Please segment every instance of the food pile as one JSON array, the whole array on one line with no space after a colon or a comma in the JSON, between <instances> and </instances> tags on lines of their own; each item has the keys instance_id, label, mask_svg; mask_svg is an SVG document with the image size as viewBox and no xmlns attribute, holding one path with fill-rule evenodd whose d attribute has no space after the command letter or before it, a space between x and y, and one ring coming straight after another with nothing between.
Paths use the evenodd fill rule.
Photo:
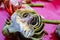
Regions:
<instances>
[{"instance_id":1,"label":"food pile","mask_svg":"<svg viewBox=\"0 0 60 40\"><path fill-rule=\"evenodd\" d=\"M6 9L6 10L10 15L11 16L9 20L8 19L2 31L3 35L9 38L11 38L16 37L17 39L18 40L42 40L42 37L45 35L47 35L47 33L44 29L44 24L47 23L56 24L60 24L60 21L52 20L45 20L39 15L34 11L36 10L34 10L29 6L38 6L42 7L45 5L41 4L31 4L31 0L26 0L22 1L18 0L0 0L0 8ZM59 31L57 27L56 32L59 36ZM57 30L58 30L58 31L57 32Z\"/></svg>"}]
</instances>

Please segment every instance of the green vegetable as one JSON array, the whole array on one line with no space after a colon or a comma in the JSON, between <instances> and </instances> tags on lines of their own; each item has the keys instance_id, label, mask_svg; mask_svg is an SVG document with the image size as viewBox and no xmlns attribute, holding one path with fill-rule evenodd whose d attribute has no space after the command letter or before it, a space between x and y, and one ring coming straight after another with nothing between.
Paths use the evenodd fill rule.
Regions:
<instances>
[{"instance_id":1,"label":"green vegetable","mask_svg":"<svg viewBox=\"0 0 60 40\"><path fill-rule=\"evenodd\" d=\"M43 4L27 4L30 6L42 7L45 5Z\"/></svg>"},{"instance_id":2,"label":"green vegetable","mask_svg":"<svg viewBox=\"0 0 60 40\"><path fill-rule=\"evenodd\" d=\"M42 20L43 23L47 23L54 24L60 24L60 20Z\"/></svg>"}]
</instances>

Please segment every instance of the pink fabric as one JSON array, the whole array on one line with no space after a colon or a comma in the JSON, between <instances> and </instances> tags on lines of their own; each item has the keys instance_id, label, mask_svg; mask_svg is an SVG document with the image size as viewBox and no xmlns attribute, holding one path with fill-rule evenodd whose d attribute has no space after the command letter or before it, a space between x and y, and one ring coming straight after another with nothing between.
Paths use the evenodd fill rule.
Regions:
<instances>
[{"instance_id":1,"label":"pink fabric","mask_svg":"<svg viewBox=\"0 0 60 40\"><path fill-rule=\"evenodd\" d=\"M0 9L0 40L4 40L4 36L2 34L2 30L5 23L6 19L8 19L9 15L8 14L4 9Z\"/></svg>"},{"instance_id":2,"label":"pink fabric","mask_svg":"<svg viewBox=\"0 0 60 40\"><path fill-rule=\"evenodd\" d=\"M39 1L41 0L32 0L32 3L37 3L37 4L39 3L43 3L44 4L44 8L37 7L33 7L34 10L36 10L36 12L40 15L44 17L44 19L53 20L60 20L60 0L52 0L52 2L47 2L43 0ZM57 25L49 24L45 24L44 30L45 29L48 33L48 35L45 35L43 38L43 40L57 40L55 33L54 33L56 29ZM2 29L4 25L6 20L9 16L7 12L4 10L0 9L0 40L4 40L4 36L2 34Z\"/></svg>"}]
</instances>

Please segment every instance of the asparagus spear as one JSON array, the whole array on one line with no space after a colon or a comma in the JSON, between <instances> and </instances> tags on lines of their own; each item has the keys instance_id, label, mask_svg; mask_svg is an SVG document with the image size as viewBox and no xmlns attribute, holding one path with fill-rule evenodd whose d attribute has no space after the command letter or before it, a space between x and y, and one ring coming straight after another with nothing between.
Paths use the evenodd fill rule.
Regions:
<instances>
[{"instance_id":1,"label":"asparagus spear","mask_svg":"<svg viewBox=\"0 0 60 40\"><path fill-rule=\"evenodd\" d=\"M45 5L43 4L27 4L30 6L42 7Z\"/></svg>"},{"instance_id":2,"label":"asparagus spear","mask_svg":"<svg viewBox=\"0 0 60 40\"><path fill-rule=\"evenodd\" d=\"M43 23L47 23L54 24L60 24L60 20L42 20Z\"/></svg>"}]
</instances>

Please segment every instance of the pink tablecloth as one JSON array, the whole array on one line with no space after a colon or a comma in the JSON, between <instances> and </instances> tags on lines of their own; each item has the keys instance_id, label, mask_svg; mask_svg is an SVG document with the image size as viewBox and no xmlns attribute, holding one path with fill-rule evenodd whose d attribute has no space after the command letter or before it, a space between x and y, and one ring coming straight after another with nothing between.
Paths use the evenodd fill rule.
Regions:
<instances>
[{"instance_id":1,"label":"pink tablecloth","mask_svg":"<svg viewBox=\"0 0 60 40\"><path fill-rule=\"evenodd\" d=\"M60 20L60 1L58 0L52 0L52 2L47 2L43 0L44 1L36 0L32 0L33 2L31 3L40 3L44 4L44 8L37 7L33 7L33 9L35 9L38 14L42 16L46 19L51 20ZM54 33L56 29L57 25L49 24L45 24L44 30L45 29L48 33L48 35L45 35L43 38L43 40L57 40L55 33ZM0 40L4 40L4 36L2 34L2 29L4 25L6 20L9 16L7 12L3 9L0 9Z\"/></svg>"}]
</instances>

